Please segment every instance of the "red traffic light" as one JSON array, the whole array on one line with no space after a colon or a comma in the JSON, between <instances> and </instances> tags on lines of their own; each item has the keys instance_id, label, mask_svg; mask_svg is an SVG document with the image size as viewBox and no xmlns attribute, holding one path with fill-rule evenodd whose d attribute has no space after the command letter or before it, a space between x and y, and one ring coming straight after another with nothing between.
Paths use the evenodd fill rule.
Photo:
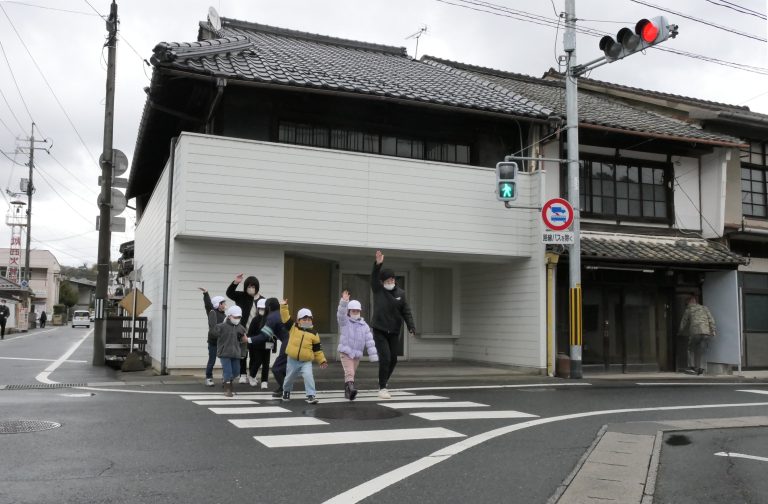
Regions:
<instances>
[{"instance_id":1,"label":"red traffic light","mask_svg":"<svg viewBox=\"0 0 768 504\"><path fill-rule=\"evenodd\" d=\"M653 43L659 35L660 28L652 22L647 19L642 19L636 24L635 31L641 38L644 42L649 43Z\"/></svg>"}]
</instances>

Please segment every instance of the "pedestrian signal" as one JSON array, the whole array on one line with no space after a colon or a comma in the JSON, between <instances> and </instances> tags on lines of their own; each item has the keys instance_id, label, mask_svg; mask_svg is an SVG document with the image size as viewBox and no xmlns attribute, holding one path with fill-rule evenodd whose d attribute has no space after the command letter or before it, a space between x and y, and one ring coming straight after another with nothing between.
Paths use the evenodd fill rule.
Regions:
<instances>
[{"instance_id":1,"label":"pedestrian signal","mask_svg":"<svg viewBox=\"0 0 768 504\"><path fill-rule=\"evenodd\" d=\"M517 195L516 188L516 175L518 168L517 162L499 162L496 166L496 179L497 183L496 196L498 200L506 202L516 200Z\"/></svg>"}]
</instances>

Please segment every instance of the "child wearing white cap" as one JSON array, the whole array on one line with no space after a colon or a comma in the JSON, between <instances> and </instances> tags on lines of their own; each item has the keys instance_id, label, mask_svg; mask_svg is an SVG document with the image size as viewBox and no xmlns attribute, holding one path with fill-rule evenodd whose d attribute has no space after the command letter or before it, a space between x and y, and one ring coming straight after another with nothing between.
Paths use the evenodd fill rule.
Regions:
<instances>
[{"instance_id":1,"label":"child wearing white cap","mask_svg":"<svg viewBox=\"0 0 768 504\"><path fill-rule=\"evenodd\" d=\"M308 308L303 308L298 311L296 322L289 318L289 309L286 299L280 309L283 317L285 328L289 330L289 339L286 347L287 363L287 373L283 385L283 401L289 401L294 381L300 373L303 377L306 395L306 402L312 404L318 403L312 369L312 362L317 361L321 368L327 368L327 362L323 352L319 335L313 328L313 318L312 313Z\"/></svg>"},{"instance_id":2,"label":"child wearing white cap","mask_svg":"<svg viewBox=\"0 0 768 504\"><path fill-rule=\"evenodd\" d=\"M245 329L240 323L242 316L242 309L236 305L228 308L225 313L227 319L223 322L215 326L214 332L217 337L217 354L222 364L225 396L232 397L234 392L233 385L233 379L238 376L240 371L241 347L241 342L246 342Z\"/></svg>"},{"instance_id":3,"label":"child wearing white cap","mask_svg":"<svg viewBox=\"0 0 768 504\"><path fill-rule=\"evenodd\" d=\"M350 295L348 291L344 290L337 309L337 319L340 331L338 350L344 371L345 389L345 399L354 400L358 392L354 385L356 370L366 348L370 362L378 362L378 356L377 351L371 330L361 315L362 306L358 300L350 300Z\"/></svg>"},{"instance_id":4,"label":"child wearing white cap","mask_svg":"<svg viewBox=\"0 0 768 504\"><path fill-rule=\"evenodd\" d=\"M258 342L252 341L252 337L258 334L261 330L265 323L266 298L261 298L256 302L257 313L252 319L248 326L248 332L249 342L248 346L250 362L248 372L248 381L251 387L259 386L263 390L268 390L268 382L270 359L274 343L272 341L266 342ZM257 374L261 367L261 380L257 380Z\"/></svg>"},{"instance_id":5,"label":"child wearing white cap","mask_svg":"<svg viewBox=\"0 0 768 504\"><path fill-rule=\"evenodd\" d=\"M203 299L208 321L208 332L207 336L208 356L205 372L205 386L210 387L214 387L213 374L213 369L216 361L217 353L217 338L214 332L214 327L226 319L225 311L226 307L226 299L222 296L215 296L211 298L207 290L202 287L198 287L203 293Z\"/></svg>"}]
</instances>

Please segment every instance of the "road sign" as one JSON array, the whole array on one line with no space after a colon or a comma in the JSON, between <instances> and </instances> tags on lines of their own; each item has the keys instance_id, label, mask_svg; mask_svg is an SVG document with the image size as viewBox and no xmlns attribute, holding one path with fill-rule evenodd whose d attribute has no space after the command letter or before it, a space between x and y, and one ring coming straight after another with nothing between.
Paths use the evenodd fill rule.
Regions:
<instances>
[{"instance_id":1,"label":"road sign","mask_svg":"<svg viewBox=\"0 0 768 504\"><path fill-rule=\"evenodd\" d=\"M547 244L570 245L574 244L575 240L574 233L569 231L544 231L542 234L542 243Z\"/></svg>"},{"instance_id":2,"label":"road sign","mask_svg":"<svg viewBox=\"0 0 768 504\"><path fill-rule=\"evenodd\" d=\"M567 200L560 198L554 198L547 201L542 208L541 214L545 226L554 231L564 231L572 224L574 215L573 208Z\"/></svg>"}]
</instances>

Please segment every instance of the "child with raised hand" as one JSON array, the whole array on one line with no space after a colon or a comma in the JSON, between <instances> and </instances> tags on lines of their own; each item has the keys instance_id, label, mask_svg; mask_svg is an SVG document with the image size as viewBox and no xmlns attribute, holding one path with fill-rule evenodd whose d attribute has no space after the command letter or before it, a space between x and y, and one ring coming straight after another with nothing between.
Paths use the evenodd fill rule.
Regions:
<instances>
[{"instance_id":1,"label":"child with raised hand","mask_svg":"<svg viewBox=\"0 0 768 504\"><path fill-rule=\"evenodd\" d=\"M306 395L306 402L310 404L318 404L312 370L312 362L317 361L321 368L327 368L327 362L323 352L319 335L313 327L313 318L312 313L308 308L303 308L298 311L296 322L289 318L290 311L286 300L284 300L280 307L281 314L285 327L289 332L288 342L286 346L287 364L287 373L283 385L282 401L289 401L294 381L300 373L303 377Z\"/></svg>"},{"instance_id":2,"label":"child with raised hand","mask_svg":"<svg viewBox=\"0 0 768 504\"><path fill-rule=\"evenodd\" d=\"M362 306L358 300L350 300L350 295L348 291L344 290L337 309L337 318L340 331L338 350L344 371L345 389L345 398L353 401L356 397L358 392L354 385L356 370L366 348L370 362L378 362L378 356L372 333L370 328L361 315Z\"/></svg>"}]
</instances>

